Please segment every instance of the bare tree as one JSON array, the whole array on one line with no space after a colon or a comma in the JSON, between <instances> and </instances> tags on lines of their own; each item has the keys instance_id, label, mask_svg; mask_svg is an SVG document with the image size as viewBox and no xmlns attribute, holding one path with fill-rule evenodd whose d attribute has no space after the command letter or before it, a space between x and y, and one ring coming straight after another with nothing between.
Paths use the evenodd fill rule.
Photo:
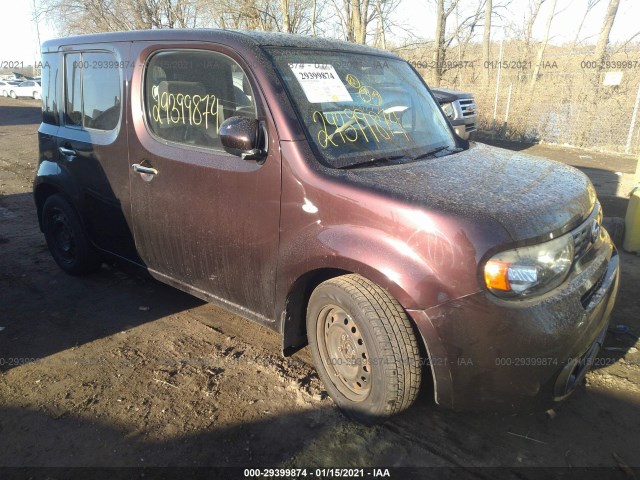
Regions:
<instances>
[{"instance_id":1,"label":"bare tree","mask_svg":"<svg viewBox=\"0 0 640 480\"><path fill-rule=\"evenodd\" d=\"M386 49L386 31L391 25L390 17L400 3L400 0L341 0L332 0L335 13L339 23L340 34L345 40L366 45L369 36L373 34L375 44ZM371 32L372 26L375 26L375 31Z\"/></svg>"},{"instance_id":2,"label":"bare tree","mask_svg":"<svg viewBox=\"0 0 640 480\"><path fill-rule=\"evenodd\" d=\"M282 5L278 2L259 0L220 0L214 13L214 23L222 28L242 29L268 31L279 30L282 28L281 18L282 12Z\"/></svg>"},{"instance_id":3,"label":"bare tree","mask_svg":"<svg viewBox=\"0 0 640 480\"><path fill-rule=\"evenodd\" d=\"M531 45L533 28L539 13L542 5L544 4L546 0L530 0L529 5L529 14L527 19L526 24L524 35L524 58L529 58Z\"/></svg>"},{"instance_id":4,"label":"bare tree","mask_svg":"<svg viewBox=\"0 0 640 480\"><path fill-rule=\"evenodd\" d=\"M539 75L540 67L544 59L544 54L548 43L551 25L556 14L556 10L557 0L552 0L551 8L547 22L545 30L545 34L542 42L539 48L530 84L532 88L535 84Z\"/></svg>"},{"instance_id":5,"label":"bare tree","mask_svg":"<svg viewBox=\"0 0 640 480\"><path fill-rule=\"evenodd\" d=\"M316 32L316 27L322 13L322 4L316 4L317 0L42 0L43 8L55 17L54 21L61 31L78 34L85 33L139 29L213 27L299 33Z\"/></svg>"},{"instance_id":6,"label":"bare tree","mask_svg":"<svg viewBox=\"0 0 640 480\"><path fill-rule=\"evenodd\" d=\"M381 0L376 0L375 8L377 19L376 39L374 43L378 48L386 49L386 34L385 30L384 19L381 6L382 2Z\"/></svg>"},{"instance_id":7,"label":"bare tree","mask_svg":"<svg viewBox=\"0 0 640 480\"><path fill-rule=\"evenodd\" d=\"M616 17L620 1L621 0L610 0L602 27L595 50L595 57L599 69L603 59L605 58L606 53L606 49L609 43L609 38L612 27Z\"/></svg>"},{"instance_id":8,"label":"bare tree","mask_svg":"<svg viewBox=\"0 0 640 480\"><path fill-rule=\"evenodd\" d=\"M370 0L344 0L341 7L335 4L341 19L345 40L362 44L366 43L367 30L370 19Z\"/></svg>"},{"instance_id":9,"label":"bare tree","mask_svg":"<svg viewBox=\"0 0 640 480\"><path fill-rule=\"evenodd\" d=\"M354 35L353 41L357 43L366 44L366 39L367 29L369 22L369 0L351 0L352 12L352 23Z\"/></svg>"},{"instance_id":10,"label":"bare tree","mask_svg":"<svg viewBox=\"0 0 640 480\"><path fill-rule=\"evenodd\" d=\"M181 28L198 26L198 5L204 0L42 0L40 10L53 20L61 31L77 34L138 29L163 28Z\"/></svg>"},{"instance_id":11,"label":"bare tree","mask_svg":"<svg viewBox=\"0 0 640 480\"><path fill-rule=\"evenodd\" d=\"M474 37L483 17L483 11L485 7L485 0L480 0L476 5L475 11L467 11L467 17L460 16L459 11L460 2L456 7L456 26L454 30L450 32L445 44L446 49L445 54L445 59L448 55L448 52L455 42L457 52L458 60L463 61L466 57L467 50L471 42ZM460 80L463 69L456 67L456 74L454 78L454 83ZM442 71L443 76L447 71L446 64Z\"/></svg>"},{"instance_id":12,"label":"bare tree","mask_svg":"<svg viewBox=\"0 0 640 480\"><path fill-rule=\"evenodd\" d=\"M455 9L460 0L449 0L448 5L445 5L445 0L436 0L437 4L435 42L433 52L433 58L434 66L432 80L435 87L439 86L442 78L446 49L445 42L445 38L447 19Z\"/></svg>"},{"instance_id":13,"label":"bare tree","mask_svg":"<svg viewBox=\"0 0 640 480\"><path fill-rule=\"evenodd\" d=\"M317 0L312 0L312 6L311 27L311 31L313 36L317 35L316 31L317 11Z\"/></svg>"},{"instance_id":14,"label":"bare tree","mask_svg":"<svg viewBox=\"0 0 640 480\"><path fill-rule=\"evenodd\" d=\"M401 3L401 0L375 0L375 8L373 12L372 21L376 21L376 30L374 40L374 45L379 48L387 49L387 32L392 28L396 26L392 20L392 15Z\"/></svg>"},{"instance_id":15,"label":"bare tree","mask_svg":"<svg viewBox=\"0 0 640 480\"><path fill-rule=\"evenodd\" d=\"M313 0L289 0L291 5L290 22L290 27L287 31L290 33L300 33L309 34L311 27L311 23L312 11L314 3Z\"/></svg>"},{"instance_id":16,"label":"bare tree","mask_svg":"<svg viewBox=\"0 0 640 480\"><path fill-rule=\"evenodd\" d=\"M578 43L581 32L587 17L593 8L599 4L601 0L587 0L587 5L585 13L581 19L573 42L574 48Z\"/></svg>"},{"instance_id":17,"label":"bare tree","mask_svg":"<svg viewBox=\"0 0 640 480\"><path fill-rule=\"evenodd\" d=\"M485 9L484 19L483 34L483 74L485 87L489 85L489 69L484 67L490 60L490 49L491 27L492 14L493 4L493 0L486 0Z\"/></svg>"}]
</instances>

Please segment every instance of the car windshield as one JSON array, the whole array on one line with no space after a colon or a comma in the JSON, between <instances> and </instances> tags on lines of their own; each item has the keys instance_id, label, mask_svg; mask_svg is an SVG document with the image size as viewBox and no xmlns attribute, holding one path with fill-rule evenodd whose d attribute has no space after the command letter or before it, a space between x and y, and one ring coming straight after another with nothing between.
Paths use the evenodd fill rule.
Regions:
<instances>
[{"instance_id":1,"label":"car windshield","mask_svg":"<svg viewBox=\"0 0 640 480\"><path fill-rule=\"evenodd\" d=\"M404 60L380 56L342 52L271 48L268 51L287 88L308 137L328 165L341 168L382 163L401 163L455 151L456 143L444 117L422 81Z\"/></svg>"}]
</instances>

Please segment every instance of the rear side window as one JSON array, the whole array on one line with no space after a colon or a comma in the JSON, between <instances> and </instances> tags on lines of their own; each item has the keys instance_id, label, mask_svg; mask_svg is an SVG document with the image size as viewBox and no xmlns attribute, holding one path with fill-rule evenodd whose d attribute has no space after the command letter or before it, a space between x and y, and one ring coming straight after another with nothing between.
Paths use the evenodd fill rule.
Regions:
<instances>
[{"instance_id":1,"label":"rear side window","mask_svg":"<svg viewBox=\"0 0 640 480\"><path fill-rule=\"evenodd\" d=\"M84 52L75 54L68 54L65 58L65 70L66 74L65 89L65 123L90 129L103 130L112 130L116 128L119 122L121 110L121 84L118 63L114 55L109 52Z\"/></svg>"},{"instance_id":2,"label":"rear side window","mask_svg":"<svg viewBox=\"0 0 640 480\"><path fill-rule=\"evenodd\" d=\"M42 100L43 122L55 125L59 125L58 114L58 102L61 73L58 68L59 62L57 53L53 54L43 54L42 61L42 78L41 82L42 88L41 96Z\"/></svg>"},{"instance_id":3,"label":"rear side window","mask_svg":"<svg viewBox=\"0 0 640 480\"><path fill-rule=\"evenodd\" d=\"M222 148L218 132L221 122L233 116L244 116L256 119L256 112L254 96L246 76L240 66L227 56L214 52L198 50L174 50L160 52L150 57L145 70L145 90L144 94L146 117L149 128L157 137L167 141L200 147L213 148Z\"/></svg>"},{"instance_id":4,"label":"rear side window","mask_svg":"<svg viewBox=\"0 0 640 480\"><path fill-rule=\"evenodd\" d=\"M70 125L82 125L82 105L81 82L81 54L70 54L65 57L65 124Z\"/></svg>"}]
</instances>

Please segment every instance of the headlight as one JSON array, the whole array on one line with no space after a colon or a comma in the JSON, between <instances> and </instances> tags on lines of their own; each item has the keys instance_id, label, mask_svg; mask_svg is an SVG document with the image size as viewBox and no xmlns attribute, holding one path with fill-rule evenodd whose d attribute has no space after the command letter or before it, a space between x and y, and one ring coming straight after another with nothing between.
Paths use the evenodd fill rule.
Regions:
<instances>
[{"instance_id":1,"label":"headlight","mask_svg":"<svg viewBox=\"0 0 640 480\"><path fill-rule=\"evenodd\" d=\"M455 115L455 110L452 103L448 103L441 105L441 106L445 114L450 120L454 119Z\"/></svg>"},{"instance_id":2,"label":"headlight","mask_svg":"<svg viewBox=\"0 0 640 480\"><path fill-rule=\"evenodd\" d=\"M484 277L487 288L497 296L506 298L521 297L544 293L560 285L566 278L573 263L574 247L571 235L564 235L557 239L534 246L519 248L502 252L494 256L484 265Z\"/></svg>"}]
</instances>

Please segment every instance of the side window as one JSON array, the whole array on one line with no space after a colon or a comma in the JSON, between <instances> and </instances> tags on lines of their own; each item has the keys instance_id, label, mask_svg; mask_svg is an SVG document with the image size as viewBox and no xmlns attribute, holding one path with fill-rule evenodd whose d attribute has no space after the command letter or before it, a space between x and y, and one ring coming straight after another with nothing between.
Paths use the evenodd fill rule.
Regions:
<instances>
[{"instance_id":1,"label":"side window","mask_svg":"<svg viewBox=\"0 0 640 480\"><path fill-rule=\"evenodd\" d=\"M101 52L91 52L82 54L84 67L83 72L83 89L84 127L103 130L112 130L117 126L120 115L121 100L119 71L115 57L111 53Z\"/></svg>"},{"instance_id":2,"label":"side window","mask_svg":"<svg viewBox=\"0 0 640 480\"><path fill-rule=\"evenodd\" d=\"M65 123L91 129L106 130L113 130L118 124L121 112L121 84L118 63L113 54L106 52L85 52L65 55Z\"/></svg>"},{"instance_id":3,"label":"side window","mask_svg":"<svg viewBox=\"0 0 640 480\"><path fill-rule=\"evenodd\" d=\"M150 58L146 66L144 93L147 123L151 131L160 138L168 141L195 146L213 148L221 148L218 131L221 123L232 116L244 116L256 119L256 109L252 90L245 74L238 64L224 55L214 52L198 50L175 50L159 52Z\"/></svg>"},{"instance_id":4,"label":"side window","mask_svg":"<svg viewBox=\"0 0 640 480\"><path fill-rule=\"evenodd\" d=\"M60 75L58 66L59 62L57 53L45 53L42 57L42 77L41 81L42 91L41 95L42 99L43 122L55 125L59 125L58 116L59 77Z\"/></svg>"},{"instance_id":5,"label":"side window","mask_svg":"<svg viewBox=\"0 0 640 480\"><path fill-rule=\"evenodd\" d=\"M82 126L82 106L81 83L81 54L69 54L65 56L65 124Z\"/></svg>"}]
</instances>

